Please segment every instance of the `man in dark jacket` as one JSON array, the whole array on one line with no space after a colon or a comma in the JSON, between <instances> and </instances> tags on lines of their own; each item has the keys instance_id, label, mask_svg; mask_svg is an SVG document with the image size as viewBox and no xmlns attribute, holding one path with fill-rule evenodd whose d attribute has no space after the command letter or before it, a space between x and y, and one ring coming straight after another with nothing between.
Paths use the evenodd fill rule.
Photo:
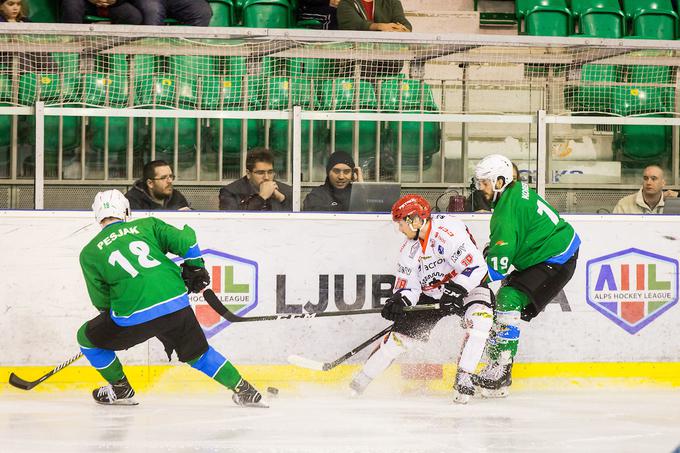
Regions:
<instances>
[{"instance_id":1,"label":"man in dark jacket","mask_svg":"<svg viewBox=\"0 0 680 453\"><path fill-rule=\"evenodd\" d=\"M349 211L350 199L353 181L363 182L363 179L360 167L356 167L353 159L348 153L341 151L337 151L330 156L326 166L327 176L324 184L313 189L304 200L303 211Z\"/></svg>"},{"instance_id":2,"label":"man in dark jacket","mask_svg":"<svg viewBox=\"0 0 680 453\"><path fill-rule=\"evenodd\" d=\"M246 159L246 172L245 176L220 189L219 196L219 210L277 211L292 211L292 188L288 185L274 179L275 173L273 167L273 154L266 148L254 148L248 155Z\"/></svg>"},{"instance_id":3,"label":"man in dark jacket","mask_svg":"<svg viewBox=\"0 0 680 453\"><path fill-rule=\"evenodd\" d=\"M186 198L176 189L173 188L173 183L175 176L169 164L163 160L155 160L144 165L143 172L143 177L135 182L133 186L124 196L129 200L131 209L144 210L191 210L190 205Z\"/></svg>"},{"instance_id":4,"label":"man in dark jacket","mask_svg":"<svg viewBox=\"0 0 680 453\"><path fill-rule=\"evenodd\" d=\"M342 30L373 31L404 32L408 32L412 31L412 26L405 16L401 2L398 0L375 0L371 1L353 0L342 0L338 6L337 12L338 28Z\"/></svg>"}]
</instances>

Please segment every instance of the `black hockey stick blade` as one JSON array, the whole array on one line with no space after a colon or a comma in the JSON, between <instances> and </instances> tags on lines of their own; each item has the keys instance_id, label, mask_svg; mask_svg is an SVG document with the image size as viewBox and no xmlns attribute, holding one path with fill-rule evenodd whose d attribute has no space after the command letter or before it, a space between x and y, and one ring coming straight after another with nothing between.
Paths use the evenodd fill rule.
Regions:
<instances>
[{"instance_id":1,"label":"black hockey stick blade","mask_svg":"<svg viewBox=\"0 0 680 453\"><path fill-rule=\"evenodd\" d=\"M9 378L9 384L17 388L24 390L30 390L35 387L61 370L76 361L82 357L82 352L79 353L59 365L38 379L34 381L27 381L21 378L12 372Z\"/></svg>"},{"instance_id":2,"label":"black hockey stick blade","mask_svg":"<svg viewBox=\"0 0 680 453\"><path fill-rule=\"evenodd\" d=\"M321 371L329 371L349 359L368 346L391 331L393 325L390 325L370 338L332 362L321 362L296 355L292 355L287 358L288 362L294 365L305 368Z\"/></svg>"},{"instance_id":3,"label":"black hockey stick blade","mask_svg":"<svg viewBox=\"0 0 680 453\"><path fill-rule=\"evenodd\" d=\"M309 319L323 317L345 316L354 315L374 314L382 312L381 308L357 310L352 310L332 312L289 314L281 314L247 317L242 317L228 310L211 289L206 289L203 293L204 298L210 307L227 320L232 323L241 322L251 322L281 320L296 319ZM439 309L439 304L429 304L427 305L420 305L405 307L403 311L419 311Z\"/></svg>"}]
</instances>

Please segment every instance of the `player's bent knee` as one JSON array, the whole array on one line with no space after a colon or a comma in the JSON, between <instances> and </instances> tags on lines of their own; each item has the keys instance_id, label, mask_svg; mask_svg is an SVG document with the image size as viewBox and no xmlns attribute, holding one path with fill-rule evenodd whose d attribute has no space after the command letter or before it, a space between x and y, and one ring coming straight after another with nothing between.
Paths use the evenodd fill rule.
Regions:
<instances>
[{"instance_id":1,"label":"player's bent knee","mask_svg":"<svg viewBox=\"0 0 680 453\"><path fill-rule=\"evenodd\" d=\"M86 333L88 326L88 322L85 322L79 329L77 332L77 341L79 345L79 346L87 348L93 348L94 344L90 341L86 334Z\"/></svg>"},{"instance_id":2,"label":"player's bent knee","mask_svg":"<svg viewBox=\"0 0 680 453\"><path fill-rule=\"evenodd\" d=\"M387 339L381 344L380 349L385 354L391 358L395 359L412 347L414 340L407 336L394 332L388 334Z\"/></svg>"},{"instance_id":3,"label":"player's bent knee","mask_svg":"<svg viewBox=\"0 0 680 453\"><path fill-rule=\"evenodd\" d=\"M502 312L507 311L515 311L520 312L529 302L529 297L521 291L511 286L504 286L498 291L497 298L497 309Z\"/></svg>"}]
</instances>

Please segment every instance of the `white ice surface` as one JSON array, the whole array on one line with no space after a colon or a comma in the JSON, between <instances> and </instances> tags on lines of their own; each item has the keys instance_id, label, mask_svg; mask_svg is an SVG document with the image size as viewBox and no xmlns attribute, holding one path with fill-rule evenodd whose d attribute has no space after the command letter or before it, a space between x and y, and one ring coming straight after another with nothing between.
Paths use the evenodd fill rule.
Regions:
<instances>
[{"instance_id":1,"label":"white ice surface","mask_svg":"<svg viewBox=\"0 0 680 453\"><path fill-rule=\"evenodd\" d=\"M466 406L454 405L444 396L373 395L354 400L338 394L325 395L317 391L306 397L281 395L271 402L270 409L244 409L232 405L228 393L188 395L137 394L141 405L130 407L97 406L86 393L39 393L7 391L0 396L0 452L85 452L104 451L129 452L410 452L671 452L680 445L680 393L679 389L657 390L573 390L558 392L518 392L503 400L473 400Z\"/></svg>"}]
</instances>

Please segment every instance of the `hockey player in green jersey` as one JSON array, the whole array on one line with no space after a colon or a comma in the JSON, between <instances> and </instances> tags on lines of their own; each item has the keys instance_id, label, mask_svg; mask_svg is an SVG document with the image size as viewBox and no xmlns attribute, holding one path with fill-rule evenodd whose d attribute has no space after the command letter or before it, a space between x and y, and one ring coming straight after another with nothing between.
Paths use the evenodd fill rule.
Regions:
<instances>
[{"instance_id":1,"label":"hockey player in green jersey","mask_svg":"<svg viewBox=\"0 0 680 453\"><path fill-rule=\"evenodd\" d=\"M189 303L188 292L201 292L210 282L194 232L188 225L180 230L156 218L150 217L129 221L129 202L117 189L97 193L92 207L97 222L103 228L83 249L80 255L80 263L92 304L101 312L98 316L82 325L77 334L77 340L84 355L110 385L92 391L95 401L102 404L135 405L134 392L114 351L127 349L154 337L176 350L179 360L187 363L234 391L233 401L240 406L263 406L261 394L247 382L227 359L209 345ZM168 252L184 258L182 269L167 257Z\"/></svg>"},{"instance_id":2,"label":"hockey player in green jersey","mask_svg":"<svg viewBox=\"0 0 680 453\"><path fill-rule=\"evenodd\" d=\"M517 352L520 330L519 320L530 321L558 294L573 276L577 261L580 239L571 225L559 216L558 212L523 181L513 182L512 163L503 155L489 155L480 161L475 170L475 179L477 187L491 204L493 212L490 222L490 240L486 255L490 281L503 280L502 285L497 295L497 302L493 332L487 343L488 364L474 380L484 396L503 397L509 394L513 359Z\"/></svg>"}]
</instances>

